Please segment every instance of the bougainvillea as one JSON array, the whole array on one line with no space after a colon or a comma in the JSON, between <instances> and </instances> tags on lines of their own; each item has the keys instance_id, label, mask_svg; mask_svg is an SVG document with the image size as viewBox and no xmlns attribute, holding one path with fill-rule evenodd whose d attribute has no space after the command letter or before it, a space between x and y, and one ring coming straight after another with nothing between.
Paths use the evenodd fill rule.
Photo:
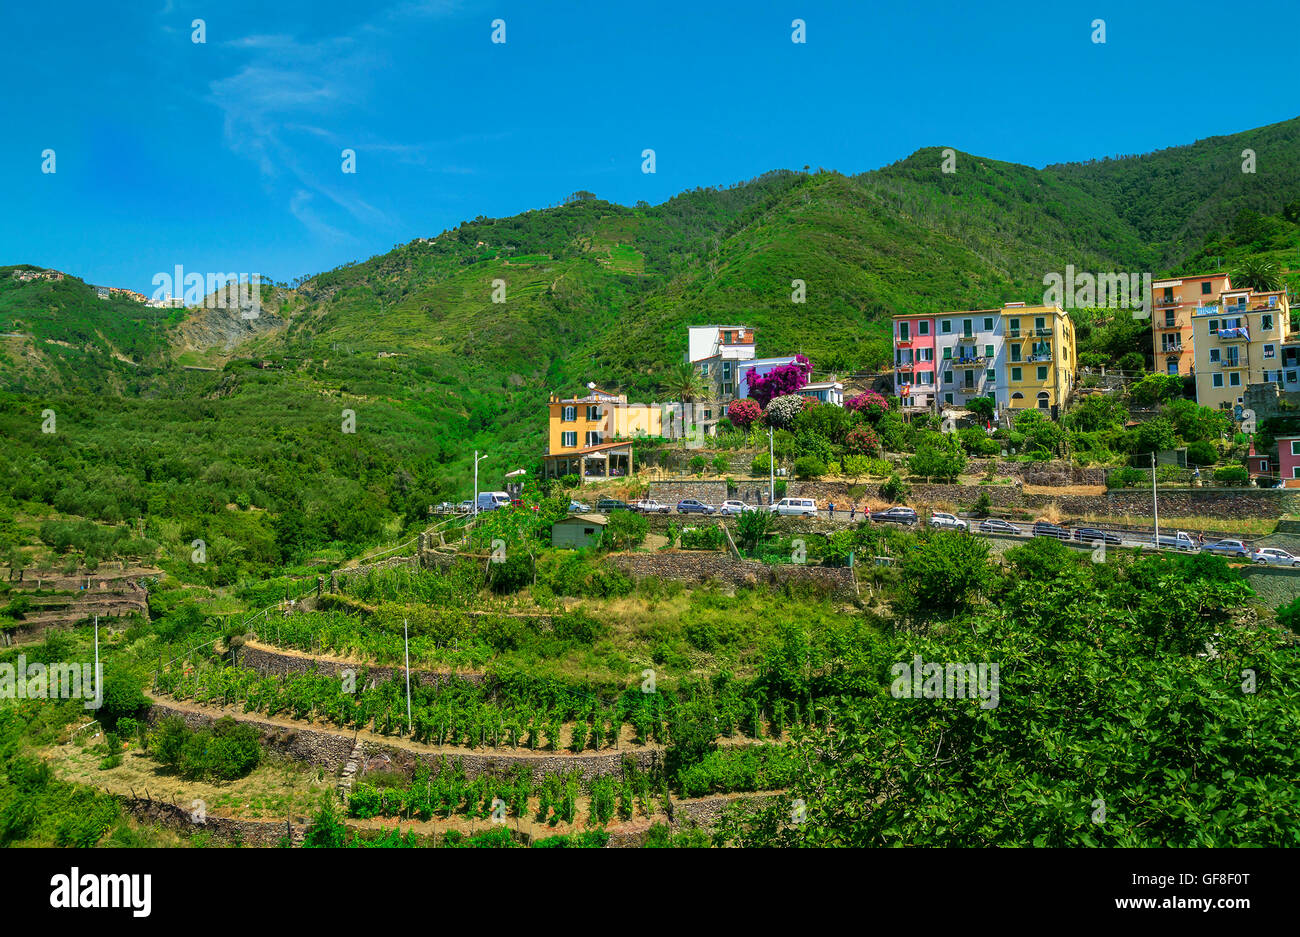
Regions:
<instances>
[{"instance_id":1,"label":"bougainvillea","mask_svg":"<svg viewBox=\"0 0 1300 937\"><path fill-rule=\"evenodd\" d=\"M859 412L873 419L888 411L889 407L888 402L884 396L877 392L868 390L851 398L845 404L845 408L854 412Z\"/></svg>"},{"instance_id":2,"label":"bougainvillea","mask_svg":"<svg viewBox=\"0 0 1300 937\"><path fill-rule=\"evenodd\" d=\"M750 376L748 380L749 396L765 407L773 400L779 397L793 394L807 384L813 368L808 359L801 354L797 354L793 363L776 367L763 376Z\"/></svg>"},{"instance_id":3,"label":"bougainvillea","mask_svg":"<svg viewBox=\"0 0 1300 937\"><path fill-rule=\"evenodd\" d=\"M795 419L802 410L807 399L795 393L777 397L770 401L764 411L764 421L770 426L780 429L789 429L793 424Z\"/></svg>"},{"instance_id":4,"label":"bougainvillea","mask_svg":"<svg viewBox=\"0 0 1300 937\"><path fill-rule=\"evenodd\" d=\"M844 444L846 451L854 454L874 456L878 454L880 444L877 435L869 426L858 426L849 431L845 438Z\"/></svg>"},{"instance_id":5,"label":"bougainvillea","mask_svg":"<svg viewBox=\"0 0 1300 937\"><path fill-rule=\"evenodd\" d=\"M731 403L727 409L727 417L736 425L743 429L748 427L762 415L762 408L757 402L751 399L741 399Z\"/></svg>"}]
</instances>

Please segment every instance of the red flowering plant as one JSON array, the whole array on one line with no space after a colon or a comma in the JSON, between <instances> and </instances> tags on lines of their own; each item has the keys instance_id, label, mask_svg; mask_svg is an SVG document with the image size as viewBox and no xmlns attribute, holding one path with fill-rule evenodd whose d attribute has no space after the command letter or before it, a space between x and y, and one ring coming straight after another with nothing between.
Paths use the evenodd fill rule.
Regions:
<instances>
[{"instance_id":1,"label":"red flowering plant","mask_svg":"<svg viewBox=\"0 0 1300 937\"><path fill-rule=\"evenodd\" d=\"M746 430L753 422L761 417L763 408L754 400L746 398L734 401L727 407L727 416L734 425Z\"/></svg>"},{"instance_id":2,"label":"red flowering plant","mask_svg":"<svg viewBox=\"0 0 1300 937\"><path fill-rule=\"evenodd\" d=\"M874 431L868 426L862 425L854 428L846 434L844 444L846 451L858 455L874 456L878 454L880 446L879 439Z\"/></svg>"}]
</instances>

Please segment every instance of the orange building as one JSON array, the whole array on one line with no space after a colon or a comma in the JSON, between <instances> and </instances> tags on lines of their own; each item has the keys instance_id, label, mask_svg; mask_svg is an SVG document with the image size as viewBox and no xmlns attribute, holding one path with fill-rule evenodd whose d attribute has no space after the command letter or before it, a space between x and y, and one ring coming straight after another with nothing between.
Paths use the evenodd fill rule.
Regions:
<instances>
[{"instance_id":1,"label":"orange building","mask_svg":"<svg viewBox=\"0 0 1300 937\"><path fill-rule=\"evenodd\" d=\"M1232 288L1227 273L1211 274L1153 280L1151 302L1154 357L1154 372L1187 375L1193 373L1195 362L1193 343L1193 319L1199 308L1217 305L1221 293Z\"/></svg>"}]
</instances>

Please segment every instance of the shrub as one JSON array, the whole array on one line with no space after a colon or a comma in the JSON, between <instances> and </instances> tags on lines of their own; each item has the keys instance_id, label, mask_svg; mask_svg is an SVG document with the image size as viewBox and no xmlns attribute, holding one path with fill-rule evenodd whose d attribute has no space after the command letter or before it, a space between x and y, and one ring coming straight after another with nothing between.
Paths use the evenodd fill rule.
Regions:
<instances>
[{"instance_id":1,"label":"shrub","mask_svg":"<svg viewBox=\"0 0 1300 937\"><path fill-rule=\"evenodd\" d=\"M814 456L803 456L796 461L794 468L796 474L799 478L812 479L818 478L826 473L826 464Z\"/></svg>"},{"instance_id":2,"label":"shrub","mask_svg":"<svg viewBox=\"0 0 1300 937\"><path fill-rule=\"evenodd\" d=\"M776 479L774 485L774 498L778 500L786 496L788 486L786 479Z\"/></svg>"},{"instance_id":3,"label":"shrub","mask_svg":"<svg viewBox=\"0 0 1300 937\"><path fill-rule=\"evenodd\" d=\"M728 419L737 426L747 428L762 416L761 406L754 400L746 398L734 401L728 406L726 413Z\"/></svg>"},{"instance_id":4,"label":"shrub","mask_svg":"<svg viewBox=\"0 0 1300 937\"><path fill-rule=\"evenodd\" d=\"M880 445L880 439L871 428L866 426L858 426L849 431L845 436L844 445L847 452L862 456L874 456L879 453Z\"/></svg>"},{"instance_id":5,"label":"shrub","mask_svg":"<svg viewBox=\"0 0 1300 937\"><path fill-rule=\"evenodd\" d=\"M1242 465L1228 465L1216 469L1214 473L1214 481L1224 485L1244 485L1248 480L1248 470Z\"/></svg>"},{"instance_id":6,"label":"shrub","mask_svg":"<svg viewBox=\"0 0 1300 937\"><path fill-rule=\"evenodd\" d=\"M754 458L751 463L751 474L758 476L764 476L769 475L772 463L768 453L762 453Z\"/></svg>"},{"instance_id":7,"label":"shrub","mask_svg":"<svg viewBox=\"0 0 1300 937\"><path fill-rule=\"evenodd\" d=\"M991 506L991 499L988 491L981 491L980 495L973 507L973 511L977 517L988 517Z\"/></svg>"},{"instance_id":8,"label":"shrub","mask_svg":"<svg viewBox=\"0 0 1300 937\"><path fill-rule=\"evenodd\" d=\"M729 463L726 457L721 454L717 454L713 459L711 464L714 470L717 474L723 474L729 469Z\"/></svg>"},{"instance_id":9,"label":"shrub","mask_svg":"<svg viewBox=\"0 0 1300 937\"><path fill-rule=\"evenodd\" d=\"M629 549L642 543L648 534L649 522L645 516L628 511L615 511L609 517L605 530L605 543L611 549Z\"/></svg>"},{"instance_id":10,"label":"shrub","mask_svg":"<svg viewBox=\"0 0 1300 937\"><path fill-rule=\"evenodd\" d=\"M895 471L881 486L880 491L882 497L887 500L897 502L904 502L910 493L910 485Z\"/></svg>"},{"instance_id":11,"label":"shrub","mask_svg":"<svg viewBox=\"0 0 1300 937\"><path fill-rule=\"evenodd\" d=\"M795 394L773 398L764 410L764 421L770 426L780 429L789 429L794 423L798 415L804 409L806 398Z\"/></svg>"},{"instance_id":12,"label":"shrub","mask_svg":"<svg viewBox=\"0 0 1300 937\"><path fill-rule=\"evenodd\" d=\"M1187 460L1194 465L1205 466L1213 465L1218 459L1218 454L1214 446L1207 441L1200 440L1187 445Z\"/></svg>"},{"instance_id":13,"label":"shrub","mask_svg":"<svg viewBox=\"0 0 1300 937\"><path fill-rule=\"evenodd\" d=\"M871 418L877 418L889 410L889 404L885 397L877 392L868 390L851 398L843 404L849 412L861 413Z\"/></svg>"},{"instance_id":14,"label":"shrub","mask_svg":"<svg viewBox=\"0 0 1300 937\"><path fill-rule=\"evenodd\" d=\"M707 463L705 458L701 455L697 454L691 458L689 465L692 472L696 474L702 473Z\"/></svg>"}]
</instances>

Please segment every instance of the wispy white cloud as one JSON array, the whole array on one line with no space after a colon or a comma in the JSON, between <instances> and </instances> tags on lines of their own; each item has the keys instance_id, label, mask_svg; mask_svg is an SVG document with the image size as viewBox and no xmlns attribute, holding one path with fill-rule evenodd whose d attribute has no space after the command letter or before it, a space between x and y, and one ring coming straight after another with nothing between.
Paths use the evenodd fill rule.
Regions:
<instances>
[{"instance_id":1,"label":"wispy white cloud","mask_svg":"<svg viewBox=\"0 0 1300 937\"><path fill-rule=\"evenodd\" d=\"M279 32L254 33L220 43L238 64L230 74L209 83L208 100L223 113L223 143L235 153L256 163L271 198L284 189L291 213L311 232L329 238L347 237L339 228L326 222L322 213L332 214L321 198L362 226L392 226L396 221L379 208L349 193L320 170L320 161L302 158L304 136L327 141L332 147L393 154L405 163L426 164L431 151L444 144L393 141L371 138L345 140L328 127L339 116L363 114L373 90L372 77L386 64L384 38L410 25L411 20L451 16L460 6L459 0L402 0L346 34L305 39ZM462 174L469 170L432 166L433 171Z\"/></svg>"}]
</instances>

